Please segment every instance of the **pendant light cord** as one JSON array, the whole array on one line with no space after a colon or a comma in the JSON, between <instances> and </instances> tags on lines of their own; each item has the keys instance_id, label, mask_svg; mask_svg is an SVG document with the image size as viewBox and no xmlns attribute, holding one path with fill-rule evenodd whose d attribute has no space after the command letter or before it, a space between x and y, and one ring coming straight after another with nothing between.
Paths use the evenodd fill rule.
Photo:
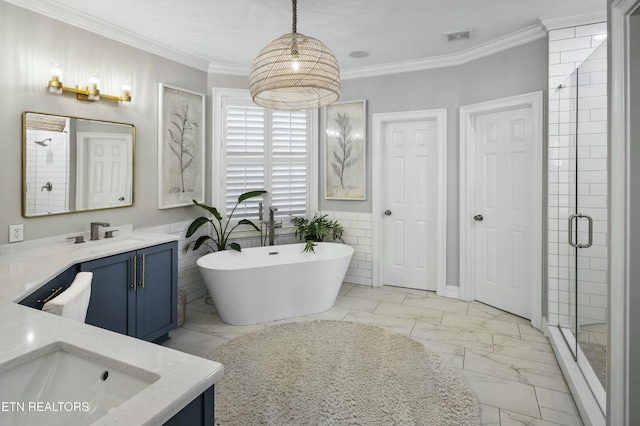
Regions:
<instances>
[{"instance_id":1,"label":"pendant light cord","mask_svg":"<svg viewBox=\"0 0 640 426\"><path fill-rule=\"evenodd\" d=\"M293 17L292 22L292 33L297 33L297 0L292 0L293 13L292 16Z\"/></svg>"}]
</instances>

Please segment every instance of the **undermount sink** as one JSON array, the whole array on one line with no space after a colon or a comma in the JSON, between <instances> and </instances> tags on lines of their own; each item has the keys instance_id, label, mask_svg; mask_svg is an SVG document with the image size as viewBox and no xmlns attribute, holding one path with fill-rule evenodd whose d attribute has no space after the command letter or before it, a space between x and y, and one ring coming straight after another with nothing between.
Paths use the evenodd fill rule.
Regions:
<instances>
[{"instance_id":1,"label":"undermount sink","mask_svg":"<svg viewBox=\"0 0 640 426\"><path fill-rule=\"evenodd\" d=\"M11 402L10 409L0 412L0 424L87 425L101 418L114 408L122 404L159 379L159 375L122 362L117 361L64 342L56 342L6 362L0 366L0 401Z\"/></svg>"}]
</instances>

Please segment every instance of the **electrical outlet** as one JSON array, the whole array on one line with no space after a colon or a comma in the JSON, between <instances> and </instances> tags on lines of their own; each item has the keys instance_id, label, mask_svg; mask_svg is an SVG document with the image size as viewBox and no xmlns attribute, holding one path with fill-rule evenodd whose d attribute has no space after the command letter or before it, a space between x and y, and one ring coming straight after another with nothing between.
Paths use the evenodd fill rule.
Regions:
<instances>
[{"instance_id":1,"label":"electrical outlet","mask_svg":"<svg viewBox=\"0 0 640 426\"><path fill-rule=\"evenodd\" d=\"M10 225L9 228L9 243L23 241L24 239L24 228L23 224L18 224L20 225Z\"/></svg>"}]
</instances>

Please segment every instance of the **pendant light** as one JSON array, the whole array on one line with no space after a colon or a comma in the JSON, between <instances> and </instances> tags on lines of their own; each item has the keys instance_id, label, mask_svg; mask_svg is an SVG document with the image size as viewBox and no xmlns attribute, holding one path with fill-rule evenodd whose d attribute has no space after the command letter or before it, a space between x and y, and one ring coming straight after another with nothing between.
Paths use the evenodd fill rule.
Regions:
<instances>
[{"instance_id":1,"label":"pendant light","mask_svg":"<svg viewBox=\"0 0 640 426\"><path fill-rule=\"evenodd\" d=\"M297 33L297 0L292 0L293 12L293 18L292 33L286 34L273 41L263 48L254 61L250 71L249 80L249 90L254 102L263 107L281 110L302 110L326 106L336 101L340 94L340 79L338 63L332 52L319 40Z\"/></svg>"}]
</instances>

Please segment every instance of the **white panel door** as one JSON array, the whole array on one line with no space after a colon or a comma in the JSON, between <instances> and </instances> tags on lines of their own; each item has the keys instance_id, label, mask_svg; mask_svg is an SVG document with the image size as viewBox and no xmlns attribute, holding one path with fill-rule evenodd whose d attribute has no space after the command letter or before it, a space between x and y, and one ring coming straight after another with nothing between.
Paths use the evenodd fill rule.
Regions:
<instances>
[{"instance_id":1,"label":"white panel door","mask_svg":"<svg viewBox=\"0 0 640 426\"><path fill-rule=\"evenodd\" d=\"M127 186L128 142L120 138L96 137L86 140L88 149L87 167L87 208L95 208L122 205L128 202Z\"/></svg>"},{"instance_id":2,"label":"white panel door","mask_svg":"<svg viewBox=\"0 0 640 426\"><path fill-rule=\"evenodd\" d=\"M540 238L532 234L531 196L529 183L532 175L531 162L533 136L532 111L531 107L478 115L475 121L476 144L475 149L475 208L474 212L475 250L475 288L476 300L527 318L531 318L531 291L530 278L533 271L530 259L534 258L532 251L532 238Z\"/></svg>"},{"instance_id":3,"label":"white panel door","mask_svg":"<svg viewBox=\"0 0 640 426\"><path fill-rule=\"evenodd\" d=\"M383 207L385 211L383 227L382 275L382 284L412 288L436 290L438 275L438 183L438 120L417 121L386 123L384 127L383 170Z\"/></svg>"}]
</instances>

